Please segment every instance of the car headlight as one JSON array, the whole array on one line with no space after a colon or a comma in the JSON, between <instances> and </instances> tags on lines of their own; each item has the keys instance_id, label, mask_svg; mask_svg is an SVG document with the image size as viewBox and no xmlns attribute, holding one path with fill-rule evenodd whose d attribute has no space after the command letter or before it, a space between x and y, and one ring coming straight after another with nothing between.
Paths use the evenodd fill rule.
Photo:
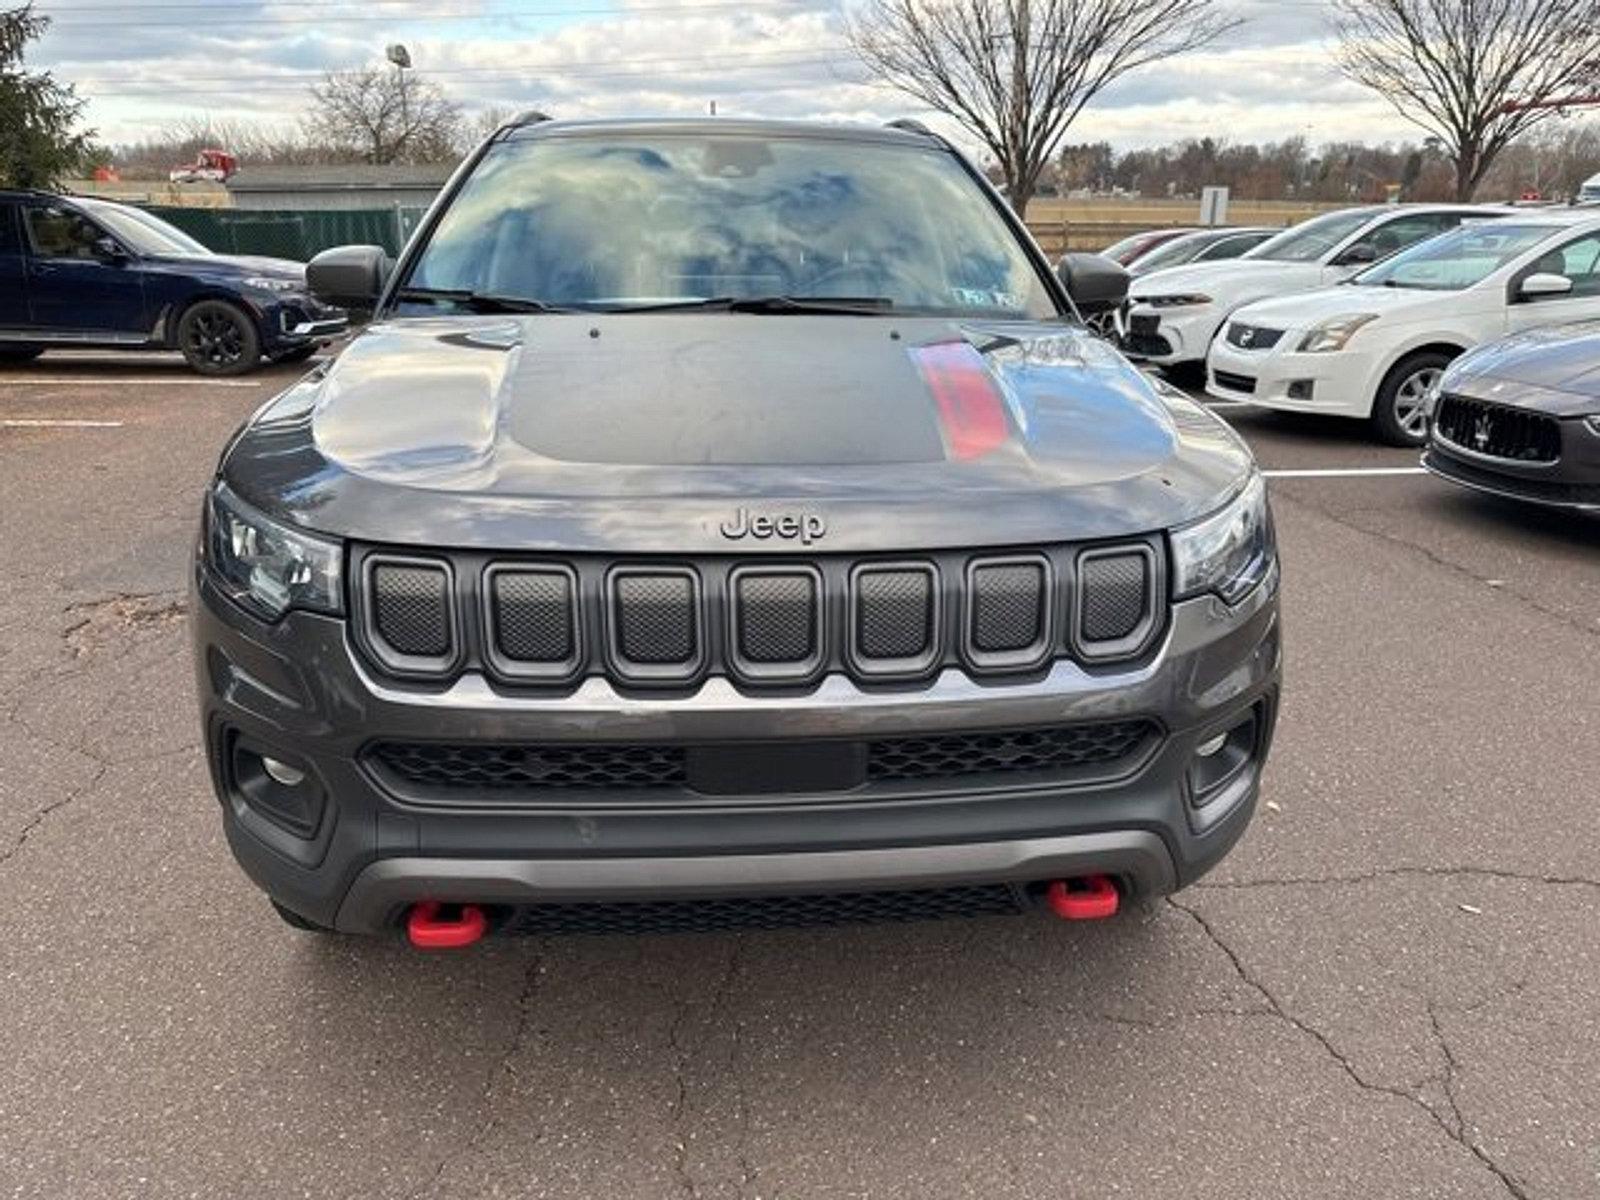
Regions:
<instances>
[{"instance_id":1,"label":"car headlight","mask_svg":"<svg viewBox=\"0 0 1600 1200\"><path fill-rule=\"evenodd\" d=\"M279 294L301 292L305 291L305 284L298 280L290 278L272 277L250 277L242 281L245 287Z\"/></svg>"},{"instance_id":2,"label":"car headlight","mask_svg":"<svg viewBox=\"0 0 1600 1200\"><path fill-rule=\"evenodd\" d=\"M1206 305L1212 303L1212 298L1208 295L1197 293L1193 294L1158 295L1137 299L1132 303L1147 305L1154 308L1174 308Z\"/></svg>"},{"instance_id":3,"label":"car headlight","mask_svg":"<svg viewBox=\"0 0 1600 1200\"><path fill-rule=\"evenodd\" d=\"M1299 344L1298 351L1313 353L1341 351L1358 330L1377 318L1377 314L1362 313L1346 315L1328 319L1311 328Z\"/></svg>"},{"instance_id":4,"label":"car headlight","mask_svg":"<svg viewBox=\"0 0 1600 1200\"><path fill-rule=\"evenodd\" d=\"M1264 479L1254 471L1244 489L1218 512L1171 533L1174 561L1175 595L1181 599L1212 592L1230 605L1242 600L1270 575L1276 561L1275 544Z\"/></svg>"},{"instance_id":5,"label":"car headlight","mask_svg":"<svg viewBox=\"0 0 1600 1200\"><path fill-rule=\"evenodd\" d=\"M277 523L245 504L225 484L218 483L207 497L204 544L205 561L227 589L230 597L268 620L275 620L293 607L333 614L342 612L342 548L337 544L315 538Z\"/></svg>"}]
</instances>

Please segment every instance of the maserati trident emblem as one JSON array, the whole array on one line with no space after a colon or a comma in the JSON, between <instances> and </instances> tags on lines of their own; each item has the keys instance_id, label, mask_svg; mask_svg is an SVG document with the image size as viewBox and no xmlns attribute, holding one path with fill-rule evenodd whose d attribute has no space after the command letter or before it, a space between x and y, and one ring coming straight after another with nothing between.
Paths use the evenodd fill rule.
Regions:
<instances>
[{"instance_id":1,"label":"maserati trident emblem","mask_svg":"<svg viewBox=\"0 0 1600 1200\"><path fill-rule=\"evenodd\" d=\"M1491 434L1491 421L1488 413L1482 413L1477 416L1472 433L1472 445L1475 450L1484 451L1490 442Z\"/></svg>"},{"instance_id":2,"label":"maserati trident emblem","mask_svg":"<svg viewBox=\"0 0 1600 1200\"><path fill-rule=\"evenodd\" d=\"M812 513L785 513L774 515L753 513L740 506L731 520L723 522L719 528L722 535L729 540L738 540L748 537L764 540L774 537L785 540L798 540L804 545L809 545L825 536L826 524L822 516Z\"/></svg>"}]
</instances>

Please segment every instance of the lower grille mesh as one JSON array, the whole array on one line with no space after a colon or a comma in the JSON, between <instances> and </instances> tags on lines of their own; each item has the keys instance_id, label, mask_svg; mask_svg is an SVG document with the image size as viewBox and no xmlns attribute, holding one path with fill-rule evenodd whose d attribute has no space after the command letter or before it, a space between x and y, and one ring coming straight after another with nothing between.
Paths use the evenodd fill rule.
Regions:
<instances>
[{"instance_id":1,"label":"lower grille mesh","mask_svg":"<svg viewBox=\"0 0 1600 1200\"><path fill-rule=\"evenodd\" d=\"M873 741L869 746L868 775L873 781L942 778L997 772L1030 772L1060 770L1114 762L1132 754L1154 730L1148 721L1134 720L1088 725L1035 729L1007 730Z\"/></svg>"},{"instance_id":2,"label":"lower grille mesh","mask_svg":"<svg viewBox=\"0 0 1600 1200\"><path fill-rule=\"evenodd\" d=\"M686 782L685 751L680 746L620 745L518 745L411 743L387 743L376 745L370 755L377 764L406 782L426 788L479 791L513 791L554 789L631 789L681 786Z\"/></svg>"},{"instance_id":3,"label":"lower grille mesh","mask_svg":"<svg viewBox=\"0 0 1600 1200\"><path fill-rule=\"evenodd\" d=\"M771 929L1021 914L1028 906L1024 894L1007 884L880 892L865 892L672 901L561 903L523 906L515 909L498 932L517 935L705 932L745 929Z\"/></svg>"}]
</instances>

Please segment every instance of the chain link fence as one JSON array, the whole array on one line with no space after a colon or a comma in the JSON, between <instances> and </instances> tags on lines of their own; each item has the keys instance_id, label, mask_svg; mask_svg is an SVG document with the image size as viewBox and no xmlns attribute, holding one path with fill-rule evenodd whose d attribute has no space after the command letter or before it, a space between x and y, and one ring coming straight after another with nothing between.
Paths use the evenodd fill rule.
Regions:
<instances>
[{"instance_id":1,"label":"chain link fence","mask_svg":"<svg viewBox=\"0 0 1600 1200\"><path fill-rule=\"evenodd\" d=\"M252 255L306 261L324 249L339 245L366 244L381 246L392 255L397 254L425 213L424 207L396 206L387 209L267 211L163 206L149 206L146 210L193 236L212 251L225 254Z\"/></svg>"}]
</instances>

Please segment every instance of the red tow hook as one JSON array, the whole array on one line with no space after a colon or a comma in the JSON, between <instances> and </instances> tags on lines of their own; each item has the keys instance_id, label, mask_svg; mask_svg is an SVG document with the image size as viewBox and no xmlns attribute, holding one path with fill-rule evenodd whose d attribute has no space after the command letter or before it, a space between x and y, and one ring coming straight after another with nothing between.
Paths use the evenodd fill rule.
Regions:
<instances>
[{"instance_id":1,"label":"red tow hook","mask_svg":"<svg viewBox=\"0 0 1600 1200\"><path fill-rule=\"evenodd\" d=\"M1093 875L1074 879L1053 881L1047 887L1046 898L1054 914L1065 920L1090 920L1107 918L1116 914L1119 908L1120 897L1114 882L1105 875Z\"/></svg>"},{"instance_id":2,"label":"red tow hook","mask_svg":"<svg viewBox=\"0 0 1600 1200\"><path fill-rule=\"evenodd\" d=\"M415 903L409 911L406 925L408 938L412 946L422 949L449 949L467 947L482 939L487 931L487 919L482 909L474 905L460 905L457 915L441 918L442 902L429 900Z\"/></svg>"}]
</instances>

